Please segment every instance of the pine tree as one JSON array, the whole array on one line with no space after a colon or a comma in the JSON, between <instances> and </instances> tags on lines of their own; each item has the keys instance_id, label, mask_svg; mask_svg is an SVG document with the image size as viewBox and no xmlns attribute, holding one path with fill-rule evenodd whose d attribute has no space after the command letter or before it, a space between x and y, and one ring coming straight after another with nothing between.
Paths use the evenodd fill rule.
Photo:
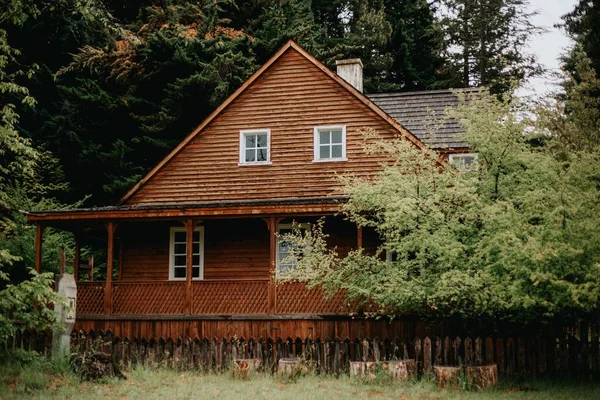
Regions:
<instances>
[{"instance_id":1,"label":"pine tree","mask_svg":"<svg viewBox=\"0 0 600 400\"><path fill-rule=\"evenodd\" d=\"M585 53L592 63L592 67L596 70L596 72L600 71L600 0L580 0L573 11L563 16L564 26L569 36L581 45Z\"/></svg>"},{"instance_id":2,"label":"pine tree","mask_svg":"<svg viewBox=\"0 0 600 400\"><path fill-rule=\"evenodd\" d=\"M535 14L528 11L529 0L441 0L440 12L442 16L442 24L446 39L446 51L452 62L449 72L451 86L467 87L476 86L488 86L496 93L507 92L514 82L519 83L530 77L543 72L534 55L528 55L524 50L529 39L541 30L530 23L530 19Z\"/></svg>"},{"instance_id":3,"label":"pine tree","mask_svg":"<svg viewBox=\"0 0 600 400\"><path fill-rule=\"evenodd\" d=\"M104 46L83 46L69 65L59 71L59 79L66 81L60 88L63 101L59 112L52 119L50 133L62 130L53 139L55 143L61 140L61 160L69 164L65 169L79 194L93 194L91 201L95 204L112 204L153 165L244 81L256 68L252 51L254 44L244 32L231 28L222 8L223 2L190 3L185 1L174 1L142 9L135 24L123 28L117 40ZM77 156L69 161L66 151Z\"/></svg>"}]
</instances>

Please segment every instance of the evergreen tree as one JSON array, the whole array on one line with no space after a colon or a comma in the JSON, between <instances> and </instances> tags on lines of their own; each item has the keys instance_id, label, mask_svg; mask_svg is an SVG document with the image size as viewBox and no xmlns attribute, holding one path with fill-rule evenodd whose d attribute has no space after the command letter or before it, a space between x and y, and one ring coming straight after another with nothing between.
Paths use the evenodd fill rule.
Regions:
<instances>
[{"instance_id":1,"label":"evergreen tree","mask_svg":"<svg viewBox=\"0 0 600 400\"><path fill-rule=\"evenodd\" d=\"M569 36L579 43L586 55L591 61L591 66L596 72L600 71L600 0L580 0L573 11L563 16L564 26ZM574 66L570 66L572 71Z\"/></svg>"},{"instance_id":2,"label":"evergreen tree","mask_svg":"<svg viewBox=\"0 0 600 400\"><path fill-rule=\"evenodd\" d=\"M253 43L245 33L228 26L229 22L223 15L222 2L191 3L184 1L171 1L160 6L154 5L142 10L135 24L127 27L115 42L104 47L84 46L69 65L59 71L59 78L67 81L60 88L63 99L60 111L52 120L48 131L55 143L62 142L58 148L71 182L75 181L80 195L91 194L93 204L112 204L153 165L157 162L196 125L238 87L256 67L252 53ZM74 156L69 159L67 152Z\"/></svg>"},{"instance_id":3,"label":"evergreen tree","mask_svg":"<svg viewBox=\"0 0 600 400\"><path fill-rule=\"evenodd\" d=\"M456 87L489 86L493 92L500 93L508 91L514 82L520 83L532 76L540 74L542 70L535 57L525 52L525 47L529 39L541 30L531 24L530 19L535 14L527 11L529 0L440 0L440 11L447 44L446 51L452 63L448 73L450 77L450 85Z\"/></svg>"}]
</instances>

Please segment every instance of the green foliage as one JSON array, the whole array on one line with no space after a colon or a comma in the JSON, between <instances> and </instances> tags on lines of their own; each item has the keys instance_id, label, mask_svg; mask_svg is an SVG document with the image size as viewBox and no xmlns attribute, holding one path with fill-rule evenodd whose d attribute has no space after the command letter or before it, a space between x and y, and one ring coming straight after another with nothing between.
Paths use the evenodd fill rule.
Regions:
<instances>
[{"instance_id":1,"label":"green foliage","mask_svg":"<svg viewBox=\"0 0 600 400\"><path fill-rule=\"evenodd\" d=\"M394 253L394 261L387 262L378 254L367 254L360 249L339 260L334 249L324 249L322 232L318 227L302 245L309 249L299 261L296 276L309 279L311 285L322 284L331 291L344 288L352 300L375 306L379 313L388 314L415 312L431 317L489 318L498 321L530 322L558 318L569 319L592 315L597 312L600 293L600 228L596 220L600 209L600 154L589 152L558 154L546 148L531 145L529 140L539 134L536 124L515 111L516 104L510 105L485 96L468 101L471 106L458 109L452 114L465 126L467 139L478 153L479 161L476 167L459 172L449 167L440 169L435 156L419 150L406 140L382 141L371 131L366 132L367 150L388 158L382 172L374 179L347 177L343 179L349 199L343 213L351 220L363 226L374 228L383 240L380 254L386 251Z\"/></svg>"},{"instance_id":2,"label":"green foliage","mask_svg":"<svg viewBox=\"0 0 600 400\"><path fill-rule=\"evenodd\" d=\"M489 86L494 93L505 93L510 90L513 82L522 83L525 79L542 73L542 69L533 55L526 54L525 50L530 38L542 30L531 24L531 18L534 14L527 11L529 0L442 0L440 10L442 10L442 23L447 43L446 48L447 56L451 61L450 68L446 72L449 76L451 87Z\"/></svg>"},{"instance_id":3,"label":"green foliage","mask_svg":"<svg viewBox=\"0 0 600 400\"><path fill-rule=\"evenodd\" d=\"M31 279L15 285L10 284L0 292L0 344L4 345L9 337L13 335L16 329L33 329L42 331L56 326L56 315L51 307L56 303L66 304L65 300L54 292L52 286L54 279L54 274L50 273L37 274L35 271L31 271ZM0 279L7 280L8 276L0 271Z\"/></svg>"}]
</instances>

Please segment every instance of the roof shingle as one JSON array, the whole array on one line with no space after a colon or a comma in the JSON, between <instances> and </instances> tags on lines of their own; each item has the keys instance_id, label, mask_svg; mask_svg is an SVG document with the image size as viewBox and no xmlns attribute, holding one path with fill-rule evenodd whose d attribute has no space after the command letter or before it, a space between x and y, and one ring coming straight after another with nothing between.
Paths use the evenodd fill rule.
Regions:
<instances>
[{"instance_id":1,"label":"roof shingle","mask_svg":"<svg viewBox=\"0 0 600 400\"><path fill-rule=\"evenodd\" d=\"M449 107L459 106L458 92L474 93L483 90L479 88L469 88L467 89L453 89L395 93L381 93L367 94L368 98L389 115L395 119L428 146L434 149L449 149L471 147L460 135L464 131L457 120L445 117L445 110Z\"/></svg>"}]
</instances>

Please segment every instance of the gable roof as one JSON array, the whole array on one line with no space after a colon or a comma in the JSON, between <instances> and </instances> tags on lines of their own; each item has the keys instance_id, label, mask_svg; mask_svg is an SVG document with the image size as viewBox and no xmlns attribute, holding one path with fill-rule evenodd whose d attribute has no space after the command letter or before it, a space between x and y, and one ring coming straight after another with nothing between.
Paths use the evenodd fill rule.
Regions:
<instances>
[{"instance_id":1,"label":"gable roof","mask_svg":"<svg viewBox=\"0 0 600 400\"><path fill-rule=\"evenodd\" d=\"M118 203L120 205L129 199L183 149L196 138L198 134L216 118L237 98L287 51L292 50L296 51L338 84L373 111L395 129L403 136L409 140L420 149L427 149L423 142L404 127L395 119L390 116L374 103L366 96L329 69L309 53L293 41L291 39L283 46L263 65L253 74L231 95L218 107L197 127L145 176L124 195ZM446 162L440 157L437 161L444 166Z\"/></svg>"},{"instance_id":2,"label":"gable roof","mask_svg":"<svg viewBox=\"0 0 600 400\"><path fill-rule=\"evenodd\" d=\"M445 111L450 107L456 107L461 103L457 93L475 93L480 92L482 88L468 88L466 89L455 89L394 93L385 93L367 94L370 100L399 122L428 146L433 149L445 149L468 148L471 146L459 135L465 131L454 118L445 118ZM428 121L437 127L434 132L428 131L427 127Z\"/></svg>"}]
</instances>

